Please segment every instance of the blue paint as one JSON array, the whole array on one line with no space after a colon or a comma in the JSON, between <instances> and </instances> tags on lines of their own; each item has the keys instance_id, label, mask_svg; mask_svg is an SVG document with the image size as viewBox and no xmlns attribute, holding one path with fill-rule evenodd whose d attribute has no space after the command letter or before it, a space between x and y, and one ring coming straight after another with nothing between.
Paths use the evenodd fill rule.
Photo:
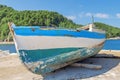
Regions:
<instances>
[{"instance_id":1,"label":"blue paint","mask_svg":"<svg viewBox=\"0 0 120 80\"><path fill-rule=\"evenodd\" d=\"M91 38L100 39L105 38L105 34L101 33L94 32L90 32L85 30L81 30L80 32L75 31L75 30L61 29L47 30L41 30L38 26L34 27L27 27L26 29L25 25L22 29L22 27L14 27L14 30L17 35L28 36L63 36L76 37L80 37Z\"/></svg>"}]
</instances>

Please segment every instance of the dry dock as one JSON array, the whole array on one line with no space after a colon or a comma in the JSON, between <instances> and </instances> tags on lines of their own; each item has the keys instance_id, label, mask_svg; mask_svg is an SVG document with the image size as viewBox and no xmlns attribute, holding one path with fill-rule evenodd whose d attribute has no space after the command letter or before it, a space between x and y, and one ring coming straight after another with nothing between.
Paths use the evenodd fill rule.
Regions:
<instances>
[{"instance_id":1,"label":"dry dock","mask_svg":"<svg viewBox=\"0 0 120 80\"><path fill-rule=\"evenodd\" d=\"M89 58L81 62L86 63L100 65L102 65L102 69L100 70L86 69L88 68L76 67L68 66L64 68L58 70L49 74L45 75L44 78L46 80L108 80L106 79L113 80L118 80L120 77L120 51L108 51L102 50L97 56L97 58L95 57ZM32 73L26 69L19 59L18 56L19 55L10 55L6 53L1 51L0 54L0 80L42 80L43 77L41 75L37 75ZM100 55L105 55L101 57L98 57ZM111 57L112 54L113 57ZM110 56L106 56L107 55L108 55Z\"/></svg>"}]
</instances>

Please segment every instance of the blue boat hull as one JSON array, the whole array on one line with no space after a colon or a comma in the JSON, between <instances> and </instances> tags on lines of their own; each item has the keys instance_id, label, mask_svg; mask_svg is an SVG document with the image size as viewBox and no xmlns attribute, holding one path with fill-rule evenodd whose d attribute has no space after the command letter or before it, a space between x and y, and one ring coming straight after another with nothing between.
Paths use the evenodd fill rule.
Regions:
<instances>
[{"instance_id":1,"label":"blue boat hull","mask_svg":"<svg viewBox=\"0 0 120 80\"><path fill-rule=\"evenodd\" d=\"M44 30L38 27L33 26L33 27L28 26L24 26L16 27L15 25L11 25L10 28L13 34L13 38L15 43L16 49L19 54L20 58L27 68L34 73L39 74L45 74L55 70L73 63L84 59L94 55L98 53L101 50L105 40L105 34L103 33L91 32L84 30L78 31L74 30L62 29Z\"/></svg>"}]
</instances>

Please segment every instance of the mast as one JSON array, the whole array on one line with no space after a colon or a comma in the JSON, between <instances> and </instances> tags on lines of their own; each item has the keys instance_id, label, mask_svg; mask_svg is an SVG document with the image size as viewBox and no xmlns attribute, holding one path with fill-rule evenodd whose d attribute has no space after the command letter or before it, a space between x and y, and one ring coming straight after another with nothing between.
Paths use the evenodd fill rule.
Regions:
<instances>
[{"instance_id":1,"label":"mast","mask_svg":"<svg viewBox=\"0 0 120 80\"><path fill-rule=\"evenodd\" d=\"M92 24L94 24L94 16L92 14Z\"/></svg>"}]
</instances>

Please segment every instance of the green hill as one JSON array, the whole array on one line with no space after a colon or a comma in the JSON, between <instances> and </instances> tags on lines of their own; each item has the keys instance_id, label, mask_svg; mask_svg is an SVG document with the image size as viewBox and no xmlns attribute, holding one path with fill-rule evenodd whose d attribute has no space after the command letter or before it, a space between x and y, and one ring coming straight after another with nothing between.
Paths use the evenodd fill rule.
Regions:
<instances>
[{"instance_id":1,"label":"green hill","mask_svg":"<svg viewBox=\"0 0 120 80\"><path fill-rule=\"evenodd\" d=\"M34 25L41 26L50 26L62 28L74 28L74 29L82 26L79 23L79 25L75 23L71 20L68 20L67 18L60 14L56 12L44 10L39 10L35 11L31 10L19 11L13 9L13 8L5 6L6 5L0 5L0 41L2 41L7 38L7 36L9 32L8 26L7 24L9 21L14 22L17 26L21 25L28 26L26 25L32 26L36 26ZM107 25L102 23L97 22L94 24L98 27L97 28L101 29L106 30L106 33L108 38L113 37L120 36L120 29L112 26Z\"/></svg>"},{"instance_id":2,"label":"green hill","mask_svg":"<svg viewBox=\"0 0 120 80\"><path fill-rule=\"evenodd\" d=\"M7 37L9 30L7 24L9 21L14 22L17 26L22 25L26 26L25 25L33 26L37 25L38 26L50 26L62 28L76 28L81 26L82 25L75 24L72 20L68 20L67 18L60 14L56 12L43 10L34 11L30 10L20 11L14 10L13 8L2 5L0 5L0 40L4 40L6 37L7 39Z\"/></svg>"},{"instance_id":3,"label":"green hill","mask_svg":"<svg viewBox=\"0 0 120 80\"><path fill-rule=\"evenodd\" d=\"M106 32L106 36L107 38L118 37L119 36L120 38L120 28L119 28L112 26L102 23L98 22L96 22L94 23L97 28L100 29L107 31Z\"/></svg>"}]
</instances>

